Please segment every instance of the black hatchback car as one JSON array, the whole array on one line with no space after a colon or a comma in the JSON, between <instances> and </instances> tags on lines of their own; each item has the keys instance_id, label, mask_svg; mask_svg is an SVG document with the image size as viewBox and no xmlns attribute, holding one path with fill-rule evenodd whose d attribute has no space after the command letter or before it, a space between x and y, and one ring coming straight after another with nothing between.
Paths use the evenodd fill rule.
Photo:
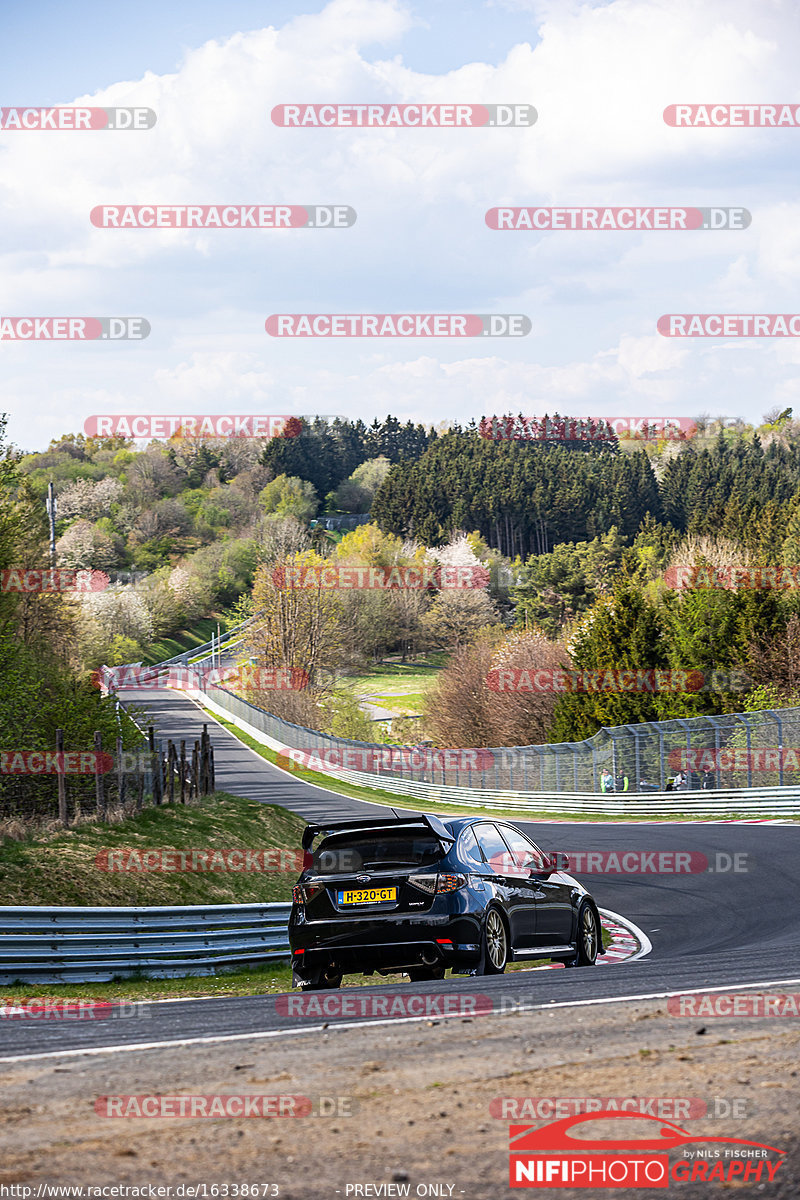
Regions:
<instances>
[{"instance_id":1,"label":"black hatchback car","mask_svg":"<svg viewBox=\"0 0 800 1200\"><path fill-rule=\"evenodd\" d=\"M570 866L566 855L549 856L510 823L485 817L445 818L427 814L399 814L393 818L337 821L308 825L303 835L304 868L293 893L289 930L294 982L304 988L337 988L344 973L385 974L405 971L412 980L441 979L448 968L463 974L500 974L510 961L548 959L570 966L594 965L600 942L600 919L595 900L577 880L563 872Z\"/></svg>"}]
</instances>

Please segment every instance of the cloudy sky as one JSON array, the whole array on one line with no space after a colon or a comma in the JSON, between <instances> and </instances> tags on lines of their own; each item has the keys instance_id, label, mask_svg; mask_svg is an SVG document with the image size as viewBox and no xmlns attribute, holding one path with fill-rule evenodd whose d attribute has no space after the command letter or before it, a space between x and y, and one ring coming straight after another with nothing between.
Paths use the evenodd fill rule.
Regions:
<instances>
[{"instance_id":1,"label":"cloudy sky","mask_svg":"<svg viewBox=\"0 0 800 1200\"><path fill-rule=\"evenodd\" d=\"M655 331L659 315L673 312L788 313L800 310L800 205L796 190L800 129L673 129L661 117L668 103L800 102L798 9L780 0L626 0L581 4L563 0L330 0L139 1L132 9L89 0L72 7L49 0L4 0L0 67L3 107L60 105L146 106L157 111L157 126L143 132L0 132L0 316L145 316L153 328L146 342L0 343L0 411L9 412L9 435L21 448L36 449L97 413L313 413L444 421L512 410L537 415L557 409L579 416L692 416L702 411L757 420L773 405L800 407L798 339L667 340ZM539 112L535 127L507 129L291 129L275 127L269 115L277 103L322 102L529 103ZM495 232L483 220L488 207L507 205L744 206L754 217L749 229L726 232ZM359 214L353 228L338 230L115 230L93 228L88 215L97 204L349 204ZM267 336L263 322L271 313L525 313L533 331L520 339L278 339Z\"/></svg>"}]
</instances>

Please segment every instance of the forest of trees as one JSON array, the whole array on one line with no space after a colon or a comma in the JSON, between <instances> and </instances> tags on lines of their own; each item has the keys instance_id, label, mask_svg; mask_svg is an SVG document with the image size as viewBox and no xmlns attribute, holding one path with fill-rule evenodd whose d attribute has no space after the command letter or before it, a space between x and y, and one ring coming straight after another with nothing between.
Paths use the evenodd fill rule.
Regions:
<instances>
[{"instance_id":1,"label":"forest of trees","mask_svg":"<svg viewBox=\"0 0 800 1200\"><path fill-rule=\"evenodd\" d=\"M560 445L486 440L474 432L444 434L414 462L402 461L391 470L376 497L372 513L383 529L401 536L415 537L430 545L442 544L459 530L475 530L500 553L510 557L548 552L560 543L591 539L616 527L624 537L633 536L648 515L661 519L663 505L652 464L643 450L629 455L612 452L611 448L595 453L582 453Z\"/></svg>"},{"instance_id":2,"label":"forest of trees","mask_svg":"<svg viewBox=\"0 0 800 1200\"><path fill-rule=\"evenodd\" d=\"M0 483L0 537L4 564L49 565L43 497L52 479L58 500L57 557L60 566L103 570L113 582L106 590L79 597L0 596L4 660L11 677L26 664L15 699L2 698L8 712L26 709L31 680L48 680L46 693L62 704L62 687L89 699L71 702L76 721L105 722L86 681L92 668L140 659L152 642L214 612L230 623L253 612L263 617L251 650L269 666L299 667L320 682L391 653L404 657L436 648L452 656L431 699L428 725L439 744L469 743L479 736L509 742L581 739L605 725L797 703L800 692L800 610L796 591L755 591L744 586L677 592L666 584L674 565L800 564L800 426L788 410L759 427L716 428L699 418L699 435L682 442L613 438L591 443L487 436L488 422L436 429L397 420L297 422L298 436L271 439L173 439L138 448L131 441L64 435L39 454L4 450ZM752 684L747 692L574 695L524 701L490 694L485 681L492 664L510 662L580 669L620 667L743 671ZM436 590L290 596L275 587L276 569L327 562L377 565L469 563L484 567L490 583L470 592ZM282 700L288 717L331 728L322 682L317 696ZM370 521L342 537L323 530L314 518L335 512ZM36 711L52 726L46 701Z\"/></svg>"}]
</instances>

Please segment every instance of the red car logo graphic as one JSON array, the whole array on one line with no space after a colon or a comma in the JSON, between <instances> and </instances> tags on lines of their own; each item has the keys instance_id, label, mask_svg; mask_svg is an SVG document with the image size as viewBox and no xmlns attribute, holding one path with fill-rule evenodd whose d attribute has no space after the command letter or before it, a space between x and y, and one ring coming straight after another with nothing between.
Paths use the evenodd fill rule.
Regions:
<instances>
[{"instance_id":1,"label":"red car logo graphic","mask_svg":"<svg viewBox=\"0 0 800 1200\"><path fill-rule=\"evenodd\" d=\"M664 1151L695 1143L721 1143L755 1147L784 1154L785 1152L775 1147L742 1139L693 1135L680 1127L648 1115L632 1112L602 1111L597 1113L572 1115L542 1127L511 1124L509 1128L511 1153L553 1151L581 1153L588 1150L608 1151L612 1150L657 1150ZM657 1136L650 1138L635 1138L587 1139L574 1136L571 1131L575 1126L601 1119L649 1121L659 1127Z\"/></svg>"}]
</instances>

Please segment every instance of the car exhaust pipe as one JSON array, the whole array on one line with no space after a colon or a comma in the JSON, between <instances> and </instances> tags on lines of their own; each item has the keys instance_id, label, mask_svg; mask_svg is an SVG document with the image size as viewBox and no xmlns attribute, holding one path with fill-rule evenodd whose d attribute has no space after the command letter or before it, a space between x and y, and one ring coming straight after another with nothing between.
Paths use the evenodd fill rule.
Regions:
<instances>
[{"instance_id":1,"label":"car exhaust pipe","mask_svg":"<svg viewBox=\"0 0 800 1200\"><path fill-rule=\"evenodd\" d=\"M425 949L422 953L422 962L427 966L432 966L438 964L440 961L440 957L438 952L432 949Z\"/></svg>"}]
</instances>

